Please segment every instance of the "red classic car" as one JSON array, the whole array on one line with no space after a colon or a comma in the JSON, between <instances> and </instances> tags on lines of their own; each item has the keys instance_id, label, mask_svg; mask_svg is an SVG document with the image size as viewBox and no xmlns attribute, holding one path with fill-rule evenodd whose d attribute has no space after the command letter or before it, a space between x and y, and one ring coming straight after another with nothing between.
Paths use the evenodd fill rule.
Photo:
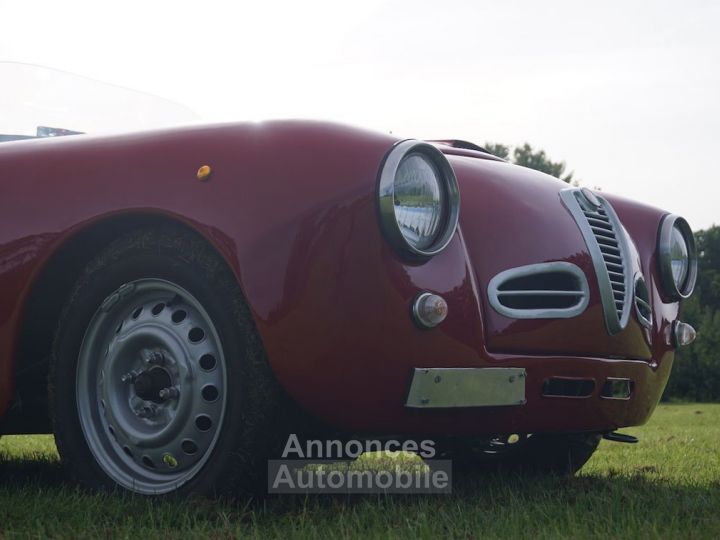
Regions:
<instances>
[{"instance_id":1,"label":"red classic car","mask_svg":"<svg viewBox=\"0 0 720 540\"><path fill-rule=\"evenodd\" d=\"M602 437L631 440L614 430L647 422L663 392L677 347L693 341L694 329L679 320L680 302L692 293L697 271L693 235L685 219L643 204L567 184L539 172L512 165L465 141L423 142L326 123L281 121L199 126L122 134L37 137L4 136L0 151L0 434L53 433L66 470L83 484L148 494L231 492L254 484L283 435L321 429L343 436L435 440L442 453L478 465L486 459L518 459L539 469L574 472L586 462ZM67 135L51 128L40 135Z\"/></svg>"}]
</instances>

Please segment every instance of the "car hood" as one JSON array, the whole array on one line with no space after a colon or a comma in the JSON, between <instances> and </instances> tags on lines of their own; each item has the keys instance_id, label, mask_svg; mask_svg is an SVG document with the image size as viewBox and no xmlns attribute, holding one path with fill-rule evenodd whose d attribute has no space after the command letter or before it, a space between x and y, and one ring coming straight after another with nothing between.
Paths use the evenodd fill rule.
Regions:
<instances>
[{"instance_id":1,"label":"car hood","mask_svg":"<svg viewBox=\"0 0 720 540\"><path fill-rule=\"evenodd\" d=\"M611 336L606 326L599 285L588 246L577 223L561 198L561 192L573 187L549 175L501 161L454 154L448 156L457 175L461 194L460 228L477 281L483 317L486 346L489 352L501 353L564 354L640 359L650 359L650 335L632 313L624 329ZM570 263L580 268L587 278L589 289L589 302L582 312L569 318L514 318L499 313L489 302L488 287L492 279L500 273L517 267L554 262ZM634 258L637 253L628 234Z\"/></svg>"}]
</instances>

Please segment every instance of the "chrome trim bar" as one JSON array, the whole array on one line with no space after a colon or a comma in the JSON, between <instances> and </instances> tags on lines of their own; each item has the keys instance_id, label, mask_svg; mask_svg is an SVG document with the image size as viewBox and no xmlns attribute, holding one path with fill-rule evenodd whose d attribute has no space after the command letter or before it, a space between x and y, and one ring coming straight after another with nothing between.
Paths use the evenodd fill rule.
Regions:
<instances>
[{"instance_id":1,"label":"chrome trim bar","mask_svg":"<svg viewBox=\"0 0 720 540\"><path fill-rule=\"evenodd\" d=\"M455 173L446 156L434 145L422 141L412 140L405 140L397 143L385 157L381 166L378 183L378 204L382 230L387 239L399 252L423 259L431 257L439 253L450 243L458 227L460 206L460 193ZM424 249L419 249L410 244L405 238L397 222L394 198L396 173L402 161L411 153L420 153L431 161L440 173L439 186L443 193L444 205L443 217L444 223L432 245Z\"/></svg>"},{"instance_id":2,"label":"chrome trim bar","mask_svg":"<svg viewBox=\"0 0 720 540\"><path fill-rule=\"evenodd\" d=\"M562 261L535 264L509 269L499 273L491 279L488 285L488 298L491 305L497 312L509 318L524 319L571 318L580 314L587 308L589 301L589 286L584 272L577 266L571 263ZM575 279L577 286L577 290L558 290L548 289L538 290L510 289L506 290L500 289L506 282L518 278L542 275L548 273L566 273ZM512 308L504 305L500 298L509 296L548 297L568 297L577 298L576 303L568 307L542 308Z\"/></svg>"},{"instance_id":3,"label":"chrome trim bar","mask_svg":"<svg viewBox=\"0 0 720 540\"><path fill-rule=\"evenodd\" d=\"M658 236L657 250L661 281L664 291L672 300L680 300L688 298L693 292L697 278L698 270L697 249L692 231L688 223L684 218L672 214L664 216L662 220ZM672 231L676 225L683 236L688 250L688 273L683 284L679 288L675 281L672 274L672 265L670 252Z\"/></svg>"}]
</instances>

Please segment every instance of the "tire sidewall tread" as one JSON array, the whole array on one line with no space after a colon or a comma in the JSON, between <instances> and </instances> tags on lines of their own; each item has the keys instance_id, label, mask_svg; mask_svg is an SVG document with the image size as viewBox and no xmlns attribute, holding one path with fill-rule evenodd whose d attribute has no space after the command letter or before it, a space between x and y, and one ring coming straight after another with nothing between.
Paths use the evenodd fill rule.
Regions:
<instances>
[{"instance_id":1,"label":"tire sidewall tread","mask_svg":"<svg viewBox=\"0 0 720 540\"><path fill-rule=\"evenodd\" d=\"M75 381L78 357L85 330L103 300L127 282L147 277L167 279L186 289L201 302L215 324L224 352L227 374L227 404L220 433L211 455L198 474L172 493L176 495L198 494L211 496L256 493L261 484L268 454L277 443L277 428L282 396L254 327L254 322L234 275L227 265L205 240L185 231L165 227L142 229L126 235L111 244L90 263L72 291L62 313L55 338L48 381L50 412L56 443L65 468L74 479L89 488L112 490L119 488L96 462L85 440L77 412Z\"/></svg>"}]
</instances>

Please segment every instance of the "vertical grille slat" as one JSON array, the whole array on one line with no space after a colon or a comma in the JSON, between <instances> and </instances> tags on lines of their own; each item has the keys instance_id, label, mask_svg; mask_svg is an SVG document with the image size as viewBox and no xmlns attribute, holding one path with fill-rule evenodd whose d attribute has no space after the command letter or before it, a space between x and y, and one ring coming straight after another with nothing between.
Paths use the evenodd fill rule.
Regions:
<instances>
[{"instance_id":1,"label":"vertical grille slat","mask_svg":"<svg viewBox=\"0 0 720 540\"><path fill-rule=\"evenodd\" d=\"M618 247L614 247L601 245L601 249L604 253L612 256L616 256L620 257L621 253Z\"/></svg>"},{"instance_id":2,"label":"vertical grille slat","mask_svg":"<svg viewBox=\"0 0 720 540\"><path fill-rule=\"evenodd\" d=\"M600 241L606 243L610 245L617 245L617 240L616 240L613 232L609 230L605 230L597 231L593 227L593 232L596 238Z\"/></svg>"},{"instance_id":3,"label":"vertical grille slat","mask_svg":"<svg viewBox=\"0 0 720 540\"><path fill-rule=\"evenodd\" d=\"M613 232L609 229L605 229L597 227L591 227L592 230L595 235L610 240L614 238L614 236Z\"/></svg>"},{"instance_id":4,"label":"vertical grille slat","mask_svg":"<svg viewBox=\"0 0 720 540\"><path fill-rule=\"evenodd\" d=\"M630 303L634 295L629 279L630 265L626 242L622 227L614 211L606 199L591 193L586 196L581 189L569 189L561 192L561 197L577 222L590 251L600 287L606 324L611 335L618 332L627 324L630 310Z\"/></svg>"},{"instance_id":5,"label":"vertical grille slat","mask_svg":"<svg viewBox=\"0 0 720 540\"><path fill-rule=\"evenodd\" d=\"M612 228L607 220L590 217L588 217L588 220L591 226L591 227L595 228L604 229L609 229L611 230Z\"/></svg>"},{"instance_id":6,"label":"vertical grille slat","mask_svg":"<svg viewBox=\"0 0 720 540\"><path fill-rule=\"evenodd\" d=\"M606 263L609 262L613 262L617 264L618 265L622 266L623 260L621 256L614 255L610 254L604 254L604 258Z\"/></svg>"}]
</instances>

